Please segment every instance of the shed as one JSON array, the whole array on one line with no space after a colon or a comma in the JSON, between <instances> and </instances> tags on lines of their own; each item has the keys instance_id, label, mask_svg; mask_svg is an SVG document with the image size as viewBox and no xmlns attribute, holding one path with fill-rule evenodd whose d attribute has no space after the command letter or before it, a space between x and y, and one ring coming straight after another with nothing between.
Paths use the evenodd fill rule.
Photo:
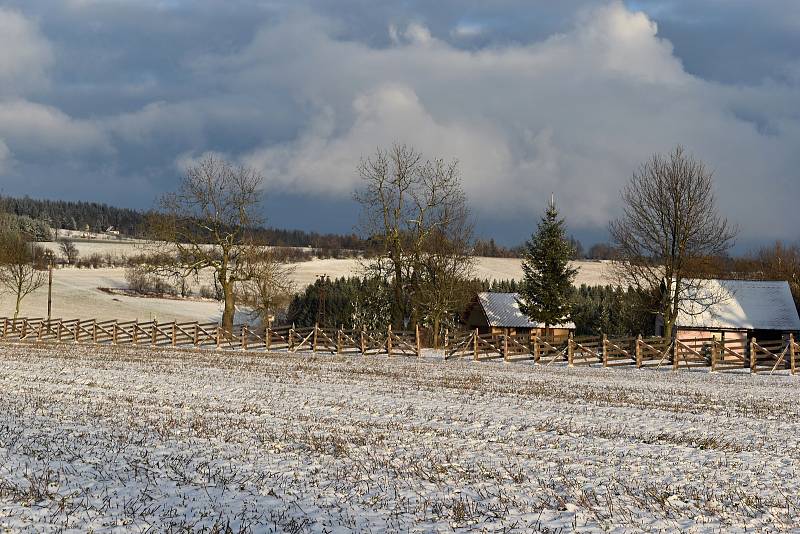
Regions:
<instances>
[{"instance_id":1,"label":"shed","mask_svg":"<svg viewBox=\"0 0 800 534\"><path fill-rule=\"evenodd\" d=\"M466 326L471 329L477 329L482 334L490 333L497 335L533 334L552 336L558 338L565 338L576 329L574 323L568 322L549 326L545 333L545 325L532 321L519 310L519 293L504 293L482 292L475 296L465 311L462 318Z\"/></svg>"},{"instance_id":2,"label":"shed","mask_svg":"<svg viewBox=\"0 0 800 534\"><path fill-rule=\"evenodd\" d=\"M800 319L788 283L783 281L723 280L710 280L694 281L689 282L700 303L690 303L679 314L676 321L676 335L679 339L693 337L710 337L745 340L754 337L761 339L779 339L786 334L800 332Z\"/></svg>"}]
</instances>

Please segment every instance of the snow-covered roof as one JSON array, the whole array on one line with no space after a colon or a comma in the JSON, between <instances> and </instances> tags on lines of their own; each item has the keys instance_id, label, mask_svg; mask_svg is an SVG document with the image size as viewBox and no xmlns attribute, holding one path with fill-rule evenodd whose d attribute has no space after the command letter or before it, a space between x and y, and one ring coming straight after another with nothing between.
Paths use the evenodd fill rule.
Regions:
<instances>
[{"instance_id":1,"label":"snow-covered roof","mask_svg":"<svg viewBox=\"0 0 800 534\"><path fill-rule=\"evenodd\" d=\"M700 303L687 303L684 310L679 313L676 323L678 327L742 330L757 330L796 331L800 330L800 320L787 281L714 280L690 281L691 290L699 297Z\"/></svg>"},{"instance_id":2,"label":"snow-covered roof","mask_svg":"<svg viewBox=\"0 0 800 534\"><path fill-rule=\"evenodd\" d=\"M525 315L520 310L518 302L519 297L519 293L503 293L483 292L478 294L479 301L485 313L490 326L501 328L542 328L546 325L532 321ZM575 329L575 325L571 321L566 323L555 325L548 325L554 328Z\"/></svg>"}]
</instances>

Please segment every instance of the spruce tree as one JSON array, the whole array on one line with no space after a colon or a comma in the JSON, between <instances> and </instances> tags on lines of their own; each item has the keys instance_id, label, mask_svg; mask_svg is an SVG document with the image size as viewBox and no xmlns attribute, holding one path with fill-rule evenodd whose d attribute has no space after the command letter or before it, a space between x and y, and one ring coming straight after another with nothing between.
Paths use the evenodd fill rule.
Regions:
<instances>
[{"instance_id":1,"label":"spruce tree","mask_svg":"<svg viewBox=\"0 0 800 534\"><path fill-rule=\"evenodd\" d=\"M562 323L569 318L571 309L572 286L577 270L570 267L568 263L574 251L566 236L564 220L560 219L552 198L545 215L540 221L536 232L526 244L522 264L524 276L520 291L520 310L533 321L544 324L545 328Z\"/></svg>"}]
</instances>

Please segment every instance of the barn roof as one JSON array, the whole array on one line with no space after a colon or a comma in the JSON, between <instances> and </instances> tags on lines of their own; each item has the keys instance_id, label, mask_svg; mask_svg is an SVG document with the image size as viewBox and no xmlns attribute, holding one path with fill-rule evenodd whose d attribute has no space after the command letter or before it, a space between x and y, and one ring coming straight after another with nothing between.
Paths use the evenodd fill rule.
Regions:
<instances>
[{"instance_id":1,"label":"barn roof","mask_svg":"<svg viewBox=\"0 0 800 534\"><path fill-rule=\"evenodd\" d=\"M543 328L544 324L537 323L532 321L520 311L518 301L519 297L519 293L505 293L483 292L478 294L478 299L484 311L490 326L501 328ZM571 322L567 322L559 325L549 325L553 328L575 329L575 325Z\"/></svg>"},{"instance_id":2,"label":"barn roof","mask_svg":"<svg viewBox=\"0 0 800 534\"><path fill-rule=\"evenodd\" d=\"M676 323L678 327L741 330L800 331L800 318L794 303L788 283L784 281L713 280L702 281L690 281L690 286L702 303L705 298L705 304L690 305L679 313ZM709 309L703 310L710 303Z\"/></svg>"}]
</instances>

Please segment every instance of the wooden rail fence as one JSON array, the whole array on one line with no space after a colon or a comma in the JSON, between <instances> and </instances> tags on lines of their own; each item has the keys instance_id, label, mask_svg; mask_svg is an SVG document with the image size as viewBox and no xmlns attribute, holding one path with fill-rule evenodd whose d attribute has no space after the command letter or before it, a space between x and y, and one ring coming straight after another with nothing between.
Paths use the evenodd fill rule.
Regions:
<instances>
[{"instance_id":1,"label":"wooden rail fence","mask_svg":"<svg viewBox=\"0 0 800 534\"><path fill-rule=\"evenodd\" d=\"M534 335L481 334L477 330L445 335L444 359L469 358L478 361L501 359L508 362L531 360L538 364L549 365L560 361L570 366L585 366L655 368L671 366L674 371L705 367L714 372L749 368L752 373L786 371L795 375L800 367L797 360L800 355L800 347L792 334L785 339L761 343L754 339L749 342L717 340L713 338L673 339L637 336L611 339L606 336L569 337L561 340Z\"/></svg>"},{"instance_id":2,"label":"wooden rail fence","mask_svg":"<svg viewBox=\"0 0 800 534\"><path fill-rule=\"evenodd\" d=\"M333 354L385 354L391 356L422 356L419 329L411 332L392 330L390 326L386 332L324 328L319 326L300 328L290 326L260 329L244 324L235 325L231 332L227 332L216 323L184 322L148 322L87 319L74 319L70 320L37 318L0 318L0 340L8 341L106 344L162 347L205 348L251 351L325 352Z\"/></svg>"},{"instance_id":3,"label":"wooden rail fence","mask_svg":"<svg viewBox=\"0 0 800 534\"><path fill-rule=\"evenodd\" d=\"M657 368L671 366L673 370L707 368L713 372L748 370L753 374L783 372L797 375L800 346L792 334L780 340L760 341L752 337L749 341L728 341L711 338L671 339L656 337L623 337L591 336L556 338L532 334L504 335L481 334L475 330L444 334L444 359L467 358L477 361L500 360L507 362L531 361L546 366L559 362L574 366ZM216 323L184 322L146 322L88 319L0 318L0 340L26 342L83 343L163 347L201 348L271 352L275 351L420 357L422 353L419 328L412 331L394 331L390 326L384 331L352 330L325 328L319 326L299 328L288 326L258 329L246 324L235 325L231 332L227 332Z\"/></svg>"}]
</instances>

